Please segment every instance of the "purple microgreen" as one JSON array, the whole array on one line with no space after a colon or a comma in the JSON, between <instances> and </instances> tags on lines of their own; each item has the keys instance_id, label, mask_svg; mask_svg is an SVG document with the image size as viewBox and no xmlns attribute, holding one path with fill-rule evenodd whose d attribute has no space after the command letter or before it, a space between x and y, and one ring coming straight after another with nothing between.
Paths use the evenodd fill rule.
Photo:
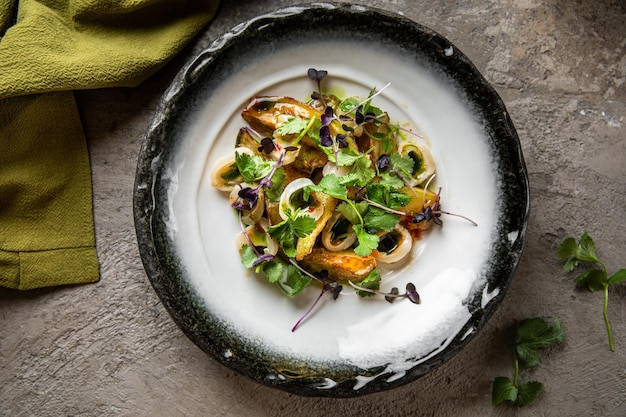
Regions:
<instances>
[{"instance_id":1,"label":"purple microgreen","mask_svg":"<svg viewBox=\"0 0 626 417\"><path fill-rule=\"evenodd\" d=\"M420 302L420 298L415 286L413 283L410 282L406 284L406 295L409 300L413 303L415 304L419 304Z\"/></svg>"},{"instance_id":2,"label":"purple microgreen","mask_svg":"<svg viewBox=\"0 0 626 417\"><path fill-rule=\"evenodd\" d=\"M321 116L321 121L324 126L328 126L334 119L335 118L332 107L328 106L327 105L324 112Z\"/></svg>"},{"instance_id":3,"label":"purple microgreen","mask_svg":"<svg viewBox=\"0 0 626 417\"><path fill-rule=\"evenodd\" d=\"M339 296L343 288L343 286L341 285L335 285L335 286L333 290L333 299L336 300Z\"/></svg>"},{"instance_id":4,"label":"purple microgreen","mask_svg":"<svg viewBox=\"0 0 626 417\"><path fill-rule=\"evenodd\" d=\"M270 154L272 152L276 149L276 147L272 138L266 137L264 137L261 141L259 147L258 146L258 151L266 154Z\"/></svg>"},{"instance_id":5,"label":"purple microgreen","mask_svg":"<svg viewBox=\"0 0 626 417\"><path fill-rule=\"evenodd\" d=\"M285 152L297 151L299 148L296 146L288 146L284 148L283 148Z\"/></svg>"},{"instance_id":6,"label":"purple microgreen","mask_svg":"<svg viewBox=\"0 0 626 417\"><path fill-rule=\"evenodd\" d=\"M254 206L258 198L258 193L255 189L248 187L244 187L238 192L238 196L241 198L250 202L250 206Z\"/></svg>"},{"instance_id":7,"label":"purple microgreen","mask_svg":"<svg viewBox=\"0 0 626 417\"><path fill-rule=\"evenodd\" d=\"M324 282L321 290L318 296L307 310L298 320L294 325L291 330L293 333L297 329L306 318L311 314L318 303L325 293L332 290L334 300L338 297L338 292L335 292L339 286L326 282Z\"/></svg>"},{"instance_id":8,"label":"purple microgreen","mask_svg":"<svg viewBox=\"0 0 626 417\"><path fill-rule=\"evenodd\" d=\"M305 275L321 283L322 283L322 288L320 293L313 303L294 325L291 330L293 332L297 329L304 320L309 316L324 294L329 291L332 291L333 300L336 300L342 290L342 286L333 281L329 282L328 279L328 271L326 270L319 271L317 274L313 274L301 267L295 259L289 257L289 262L301 272Z\"/></svg>"},{"instance_id":9,"label":"purple microgreen","mask_svg":"<svg viewBox=\"0 0 626 417\"><path fill-rule=\"evenodd\" d=\"M385 300L390 303L393 303L399 294L399 291L397 287L393 287L390 291L388 295L385 296Z\"/></svg>"},{"instance_id":10,"label":"purple microgreen","mask_svg":"<svg viewBox=\"0 0 626 417\"><path fill-rule=\"evenodd\" d=\"M323 80L328 73L326 70L317 70L314 68L309 68L307 74L310 79L319 83Z\"/></svg>"},{"instance_id":11,"label":"purple microgreen","mask_svg":"<svg viewBox=\"0 0 626 417\"><path fill-rule=\"evenodd\" d=\"M347 132L354 132L354 128L351 127L345 124L342 124L342 129Z\"/></svg>"},{"instance_id":12,"label":"purple microgreen","mask_svg":"<svg viewBox=\"0 0 626 417\"><path fill-rule=\"evenodd\" d=\"M437 195L434 202L432 206L425 207L422 211L415 214L412 220L412 223L418 223L422 221L433 221L436 225L441 226L443 225L443 221L441 219L441 215L444 214L461 218L471 223L475 226L479 226L477 222L463 215L462 215L441 210L440 200L441 192L441 188L439 188Z\"/></svg>"},{"instance_id":13,"label":"purple microgreen","mask_svg":"<svg viewBox=\"0 0 626 417\"><path fill-rule=\"evenodd\" d=\"M240 211L246 210L250 210L255 206L258 201L258 194L262 187L272 188L273 184L271 179L275 173L277 169L283 165L284 160L287 149L281 153L279 158L270 171L265 177L261 179L258 186L254 188L248 187L244 187L238 192L238 196L244 201L237 201L230 206ZM248 200L248 204L244 202Z\"/></svg>"},{"instance_id":14,"label":"purple microgreen","mask_svg":"<svg viewBox=\"0 0 626 417\"><path fill-rule=\"evenodd\" d=\"M332 145L333 143L332 137L330 133L330 127L327 125L322 125L320 128L320 142L322 145L327 147Z\"/></svg>"},{"instance_id":15,"label":"purple microgreen","mask_svg":"<svg viewBox=\"0 0 626 417\"><path fill-rule=\"evenodd\" d=\"M378 170L382 172L386 170L390 167L390 159L388 155L384 154L378 158L377 162L377 166Z\"/></svg>"},{"instance_id":16,"label":"purple microgreen","mask_svg":"<svg viewBox=\"0 0 626 417\"><path fill-rule=\"evenodd\" d=\"M337 144L339 148L346 148L348 147L347 136L346 134L338 134L336 137Z\"/></svg>"},{"instance_id":17,"label":"purple microgreen","mask_svg":"<svg viewBox=\"0 0 626 417\"><path fill-rule=\"evenodd\" d=\"M386 292L379 290L362 287L356 284L351 281L347 281L350 286L357 290L379 295L385 297L386 301L391 303L397 298L407 298L415 304L419 304L419 295L414 284L409 282L406 286L406 293L400 294L397 287L392 288L390 292Z\"/></svg>"},{"instance_id":18,"label":"purple microgreen","mask_svg":"<svg viewBox=\"0 0 626 417\"><path fill-rule=\"evenodd\" d=\"M365 117L363 113L362 112L362 105L359 105L356 109L355 118L355 122L359 125L365 122Z\"/></svg>"},{"instance_id":19,"label":"purple microgreen","mask_svg":"<svg viewBox=\"0 0 626 417\"><path fill-rule=\"evenodd\" d=\"M309 68L307 74L309 78L317 83L317 91L310 95L314 99L320 100L325 107L326 105L324 98L321 92L321 81L325 78L328 73L326 70L318 70L314 68Z\"/></svg>"}]
</instances>

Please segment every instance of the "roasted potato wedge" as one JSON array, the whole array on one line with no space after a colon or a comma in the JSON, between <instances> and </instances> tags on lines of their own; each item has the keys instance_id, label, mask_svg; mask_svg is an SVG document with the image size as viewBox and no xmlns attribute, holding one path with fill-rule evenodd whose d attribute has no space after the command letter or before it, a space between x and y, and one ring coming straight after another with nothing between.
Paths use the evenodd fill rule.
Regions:
<instances>
[{"instance_id":1,"label":"roasted potato wedge","mask_svg":"<svg viewBox=\"0 0 626 417\"><path fill-rule=\"evenodd\" d=\"M377 263L374 257L370 255L365 257L359 256L352 251L345 251L333 252L323 248L314 248L311 253L302 259L301 265L310 271L317 272L324 270L328 271L329 278L337 280L347 280L357 282L362 280L373 270L377 267Z\"/></svg>"},{"instance_id":2,"label":"roasted potato wedge","mask_svg":"<svg viewBox=\"0 0 626 417\"><path fill-rule=\"evenodd\" d=\"M337 205L337 200L323 193L314 193L315 198L321 202L323 208L323 212L311 234L303 238L299 238L296 245L296 260L300 261L312 251L318 236L323 230L326 224L331 217Z\"/></svg>"}]
</instances>

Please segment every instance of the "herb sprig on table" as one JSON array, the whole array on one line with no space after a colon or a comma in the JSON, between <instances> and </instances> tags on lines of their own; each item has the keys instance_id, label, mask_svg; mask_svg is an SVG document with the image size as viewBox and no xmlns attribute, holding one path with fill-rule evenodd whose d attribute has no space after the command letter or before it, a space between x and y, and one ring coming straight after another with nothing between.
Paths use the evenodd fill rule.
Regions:
<instances>
[{"instance_id":1,"label":"herb sprig on table","mask_svg":"<svg viewBox=\"0 0 626 417\"><path fill-rule=\"evenodd\" d=\"M574 278L578 287L586 287L591 291L604 291L603 315L605 324L607 330L609 345L611 351L615 351L613 340L612 331L607 312L608 302L608 294L609 286L626 280L626 269L620 269L609 277L606 265L596 254L595 244L592 238L585 231L578 242L574 237L567 237L557 249L557 256L565 261L563 268L565 272L571 272L582 263L590 267Z\"/></svg>"},{"instance_id":2,"label":"herb sprig on table","mask_svg":"<svg viewBox=\"0 0 626 417\"><path fill-rule=\"evenodd\" d=\"M492 404L497 404L508 402L513 405L521 407L532 403L543 389L543 383L536 381L530 381L523 383L519 382L520 365L526 368L534 368L539 364L542 350L563 341L564 334L561 322L555 318L550 325L543 318L532 318L523 320L518 324L513 351L514 367L514 375L513 380L507 377L496 377L493 382L492 389Z\"/></svg>"}]
</instances>

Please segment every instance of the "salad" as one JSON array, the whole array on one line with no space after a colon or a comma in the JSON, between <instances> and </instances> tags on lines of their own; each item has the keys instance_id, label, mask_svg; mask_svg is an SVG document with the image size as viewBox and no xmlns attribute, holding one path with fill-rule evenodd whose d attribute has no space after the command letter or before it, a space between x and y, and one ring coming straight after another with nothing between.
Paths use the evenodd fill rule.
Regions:
<instances>
[{"instance_id":1,"label":"salad","mask_svg":"<svg viewBox=\"0 0 626 417\"><path fill-rule=\"evenodd\" d=\"M352 287L362 298L382 294L390 303L399 297L419 304L419 295L411 282L402 293L395 287L387 292L381 290L381 265L393 266L408 261L414 247L433 224L442 225L441 214L450 214L441 210L440 190L429 189L437 169L428 144L421 136L393 121L387 113L374 105L374 98L384 90L373 89L366 98L352 97L342 98L322 92L322 81L327 75L326 71L310 68L307 74L317 87L306 102L283 96L260 96L252 98L241 113L247 125L239 130L233 151L216 161L211 173L212 186L228 194L230 205L236 210L241 229L236 241L243 265L275 284L288 296L294 296L310 285L318 285L320 293L314 304L292 330L296 328L325 293L330 293L336 300L345 287Z\"/></svg>"}]
</instances>

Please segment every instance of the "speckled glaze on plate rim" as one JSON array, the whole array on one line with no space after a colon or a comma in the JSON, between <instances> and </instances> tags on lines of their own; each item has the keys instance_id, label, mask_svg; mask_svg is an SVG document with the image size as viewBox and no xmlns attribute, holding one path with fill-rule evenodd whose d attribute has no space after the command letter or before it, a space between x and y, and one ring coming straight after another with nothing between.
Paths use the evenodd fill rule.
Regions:
<instances>
[{"instance_id":1,"label":"speckled glaze on plate rim","mask_svg":"<svg viewBox=\"0 0 626 417\"><path fill-rule=\"evenodd\" d=\"M156 292L174 320L191 340L221 363L265 385L306 396L352 397L390 389L412 381L445 363L470 341L484 325L504 297L522 252L529 209L528 179L518 137L503 102L470 61L450 42L431 30L400 15L378 9L341 3L319 3L286 8L248 21L219 37L180 71L163 97L139 156L134 196L134 217L140 252L147 274ZM172 133L181 114L190 106L196 106L195 87L221 71L233 71L233 63L224 58L238 49L249 47L251 42L266 42L313 31L320 37L320 28L340 24L348 31L353 29L394 44L429 61L461 89L483 122L498 165L498 176L501 195L501 216L498 220L498 231L493 243L491 260L485 274L487 282L485 290L496 295L485 305L478 296L467 304L472 317L445 348L406 372L404 376L391 380L376 377L382 369L364 369L341 363L280 363L288 359L274 357L272 353L246 343L227 326L208 312L190 284L183 277L184 266L173 249L166 230L164 202L167 198L162 187L164 165L175 142L176 135ZM373 378L357 390L354 385L357 378Z\"/></svg>"}]
</instances>

